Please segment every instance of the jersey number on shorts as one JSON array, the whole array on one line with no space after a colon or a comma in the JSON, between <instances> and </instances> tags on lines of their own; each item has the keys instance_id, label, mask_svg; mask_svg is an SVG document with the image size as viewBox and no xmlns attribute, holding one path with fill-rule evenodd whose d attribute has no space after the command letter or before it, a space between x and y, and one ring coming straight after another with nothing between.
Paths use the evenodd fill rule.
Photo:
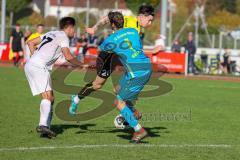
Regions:
<instances>
[{"instance_id":1,"label":"jersey number on shorts","mask_svg":"<svg viewBox=\"0 0 240 160\"><path fill-rule=\"evenodd\" d=\"M44 36L40 46L39 46L38 50L40 50L41 47L46 44L52 41L53 39L50 37L48 37Z\"/></svg>"}]
</instances>

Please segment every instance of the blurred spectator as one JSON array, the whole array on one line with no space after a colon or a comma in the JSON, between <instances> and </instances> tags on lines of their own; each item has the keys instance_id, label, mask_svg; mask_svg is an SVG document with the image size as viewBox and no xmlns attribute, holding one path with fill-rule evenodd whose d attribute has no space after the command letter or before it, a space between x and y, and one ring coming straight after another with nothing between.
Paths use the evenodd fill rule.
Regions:
<instances>
[{"instance_id":1,"label":"blurred spectator","mask_svg":"<svg viewBox=\"0 0 240 160\"><path fill-rule=\"evenodd\" d=\"M216 55L217 63L217 73L220 74L221 74L221 53L217 53Z\"/></svg>"},{"instance_id":2,"label":"blurred spectator","mask_svg":"<svg viewBox=\"0 0 240 160\"><path fill-rule=\"evenodd\" d=\"M193 34L190 32L188 35L188 39L186 44L185 45L185 50L188 55L188 73L193 74L197 73L194 71L196 70L195 65L195 59L196 49L197 51L195 44L193 40Z\"/></svg>"},{"instance_id":3,"label":"blurred spectator","mask_svg":"<svg viewBox=\"0 0 240 160\"><path fill-rule=\"evenodd\" d=\"M206 52L206 51L203 50L200 56L202 68L203 73L207 73L208 71L208 56ZM217 66L218 65L218 61L216 57Z\"/></svg>"},{"instance_id":4,"label":"blurred spectator","mask_svg":"<svg viewBox=\"0 0 240 160\"><path fill-rule=\"evenodd\" d=\"M173 52L177 52L180 53L181 51L181 46L179 42L179 40L175 40L171 48L172 53Z\"/></svg>"},{"instance_id":5,"label":"blurred spectator","mask_svg":"<svg viewBox=\"0 0 240 160\"><path fill-rule=\"evenodd\" d=\"M98 37L94 35L90 35L89 33L89 45L93 46L97 46L97 43Z\"/></svg>"},{"instance_id":6,"label":"blurred spectator","mask_svg":"<svg viewBox=\"0 0 240 160\"><path fill-rule=\"evenodd\" d=\"M29 37L30 37L32 33L28 28L24 33L24 41L26 42Z\"/></svg>"},{"instance_id":7,"label":"blurred spectator","mask_svg":"<svg viewBox=\"0 0 240 160\"><path fill-rule=\"evenodd\" d=\"M181 48L180 53L185 54L185 47L184 44Z\"/></svg>"},{"instance_id":8,"label":"blurred spectator","mask_svg":"<svg viewBox=\"0 0 240 160\"><path fill-rule=\"evenodd\" d=\"M44 29L44 25L42 24L38 24L36 27L36 32L31 34L28 38L27 37L26 43L31 40L39 37L42 35L43 35ZM26 48L25 46L26 50L25 55L25 61L29 60L31 56L31 53L28 46L26 44Z\"/></svg>"},{"instance_id":9,"label":"blurred spectator","mask_svg":"<svg viewBox=\"0 0 240 160\"><path fill-rule=\"evenodd\" d=\"M76 33L75 33L73 38L70 39L70 47L75 47L76 46L79 39L78 38Z\"/></svg>"},{"instance_id":10,"label":"blurred spectator","mask_svg":"<svg viewBox=\"0 0 240 160\"><path fill-rule=\"evenodd\" d=\"M230 54L231 54L229 49L225 49L224 51L223 58L223 62L221 64L222 67L222 71L224 74L228 74L230 71L230 62L231 64L230 58Z\"/></svg>"},{"instance_id":11,"label":"blurred spectator","mask_svg":"<svg viewBox=\"0 0 240 160\"><path fill-rule=\"evenodd\" d=\"M10 49L11 49L13 53L13 57L14 65L17 66L19 62L23 59L24 40L24 36L22 30L21 32L20 24L16 24L14 31L13 29L10 37Z\"/></svg>"},{"instance_id":12,"label":"blurred spectator","mask_svg":"<svg viewBox=\"0 0 240 160\"><path fill-rule=\"evenodd\" d=\"M155 40L155 44L154 53L156 53L160 51L164 51L165 49L165 41L166 37L162 35L159 35L157 39Z\"/></svg>"},{"instance_id":13,"label":"blurred spectator","mask_svg":"<svg viewBox=\"0 0 240 160\"><path fill-rule=\"evenodd\" d=\"M98 43L98 45L102 45L101 44L104 40L104 39L108 37L109 33L106 31L105 30L104 34L103 38L102 36Z\"/></svg>"},{"instance_id":14,"label":"blurred spectator","mask_svg":"<svg viewBox=\"0 0 240 160\"><path fill-rule=\"evenodd\" d=\"M88 40L85 34L82 34L80 40L79 38L79 43L81 43L82 51L82 55L85 57L88 47Z\"/></svg>"},{"instance_id":15,"label":"blurred spectator","mask_svg":"<svg viewBox=\"0 0 240 160\"><path fill-rule=\"evenodd\" d=\"M240 63L236 64L236 69L235 67L236 70L235 75L240 76L240 64L238 64ZM240 53L238 56L240 57Z\"/></svg>"},{"instance_id":16,"label":"blurred spectator","mask_svg":"<svg viewBox=\"0 0 240 160\"><path fill-rule=\"evenodd\" d=\"M84 63L84 56L82 50L83 50L82 45L82 40L81 39L77 39L76 45L76 49L74 53L77 57L77 59L83 63Z\"/></svg>"}]
</instances>

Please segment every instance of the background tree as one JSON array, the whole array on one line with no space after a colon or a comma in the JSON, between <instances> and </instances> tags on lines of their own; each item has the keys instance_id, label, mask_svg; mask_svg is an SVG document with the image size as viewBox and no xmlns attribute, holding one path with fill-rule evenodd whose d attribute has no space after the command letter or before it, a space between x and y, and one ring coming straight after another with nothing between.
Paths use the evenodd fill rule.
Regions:
<instances>
[{"instance_id":1,"label":"background tree","mask_svg":"<svg viewBox=\"0 0 240 160\"><path fill-rule=\"evenodd\" d=\"M231 13L236 13L237 11L237 3L238 5L240 1L238 0L206 0L206 9L207 7L206 11L207 15L211 16L213 14L220 10L225 10Z\"/></svg>"},{"instance_id":2,"label":"background tree","mask_svg":"<svg viewBox=\"0 0 240 160\"><path fill-rule=\"evenodd\" d=\"M240 15L240 0L237 0L236 5L236 14Z\"/></svg>"},{"instance_id":3,"label":"background tree","mask_svg":"<svg viewBox=\"0 0 240 160\"><path fill-rule=\"evenodd\" d=\"M151 4L154 8L155 6L155 9L159 8L160 0L125 0L126 3L128 8L135 14L137 14L139 6L141 6L143 4Z\"/></svg>"},{"instance_id":4,"label":"background tree","mask_svg":"<svg viewBox=\"0 0 240 160\"><path fill-rule=\"evenodd\" d=\"M189 0L174 0L174 1L176 5L176 11L173 15L172 29L172 33L173 37L172 38L180 31L181 27L185 24L188 17L192 14L193 8L195 4L193 3L192 3L190 8ZM185 29L182 33L182 35L179 40L183 43L186 39L186 36L187 32L191 32L193 31L193 27L194 23L192 19L187 25Z\"/></svg>"},{"instance_id":5,"label":"background tree","mask_svg":"<svg viewBox=\"0 0 240 160\"><path fill-rule=\"evenodd\" d=\"M47 27L56 27L58 22L56 21L58 21L57 18L58 17L52 16L47 16L46 18L45 16L44 23L46 26Z\"/></svg>"},{"instance_id":6,"label":"background tree","mask_svg":"<svg viewBox=\"0 0 240 160\"><path fill-rule=\"evenodd\" d=\"M32 14L23 18L18 20L17 22L23 25L27 25L28 27L28 25L32 25L34 26L40 23L44 23L44 19L42 15L36 12L32 12Z\"/></svg>"},{"instance_id":7,"label":"background tree","mask_svg":"<svg viewBox=\"0 0 240 160\"><path fill-rule=\"evenodd\" d=\"M236 13L237 9L237 0L224 0L222 5L221 8L222 9L224 9L231 13Z\"/></svg>"},{"instance_id":8,"label":"background tree","mask_svg":"<svg viewBox=\"0 0 240 160\"><path fill-rule=\"evenodd\" d=\"M7 15L9 15L10 19L10 25L11 25L17 21L18 20L26 16L26 15L30 15L32 13L31 9L28 8L29 4L33 1L31 0L7 0L6 3L6 7Z\"/></svg>"},{"instance_id":9,"label":"background tree","mask_svg":"<svg viewBox=\"0 0 240 160\"><path fill-rule=\"evenodd\" d=\"M76 25L78 28L79 26L81 30L84 30L86 26L86 12L81 12L83 13L70 13L69 16L74 17L76 21L77 24ZM89 13L89 26L93 26L97 21L97 19L93 14Z\"/></svg>"},{"instance_id":10,"label":"background tree","mask_svg":"<svg viewBox=\"0 0 240 160\"><path fill-rule=\"evenodd\" d=\"M217 11L215 15L212 16L207 18L207 21L210 27L216 28L220 30L220 29L223 30L231 30L235 29L239 27L240 17L239 15L231 13L225 10L221 10L223 11Z\"/></svg>"}]
</instances>

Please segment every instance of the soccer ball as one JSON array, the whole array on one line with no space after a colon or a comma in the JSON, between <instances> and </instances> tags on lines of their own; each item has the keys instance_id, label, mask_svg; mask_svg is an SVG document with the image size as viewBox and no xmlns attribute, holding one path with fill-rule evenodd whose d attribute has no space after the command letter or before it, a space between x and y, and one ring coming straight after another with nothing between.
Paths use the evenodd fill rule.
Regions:
<instances>
[{"instance_id":1,"label":"soccer ball","mask_svg":"<svg viewBox=\"0 0 240 160\"><path fill-rule=\"evenodd\" d=\"M124 117L120 114L116 116L114 120L114 124L117 129L128 129L129 127L128 123L125 121Z\"/></svg>"}]
</instances>

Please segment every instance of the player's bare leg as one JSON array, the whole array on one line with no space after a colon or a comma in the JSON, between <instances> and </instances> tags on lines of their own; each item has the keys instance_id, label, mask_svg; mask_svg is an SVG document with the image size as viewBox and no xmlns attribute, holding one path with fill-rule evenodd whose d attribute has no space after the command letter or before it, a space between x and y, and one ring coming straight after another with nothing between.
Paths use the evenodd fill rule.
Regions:
<instances>
[{"instance_id":1,"label":"player's bare leg","mask_svg":"<svg viewBox=\"0 0 240 160\"><path fill-rule=\"evenodd\" d=\"M52 105L54 101L53 91L47 91L41 94L43 99L42 100L40 106L40 120L39 125L36 129L38 133L41 133L41 136L44 137L46 136L50 138L56 137L56 135L52 130L51 132L50 128L52 117L53 112L52 109Z\"/></svg>"},{"instance_id":2,"label":"player's bare leg","mask_svg":"<svg viewBox=\"0 0 240 160\"><path fill-rule=\"evenodd\" d=\"M80 100L85 98L85 97L89 95L93 92L98 90L102 88L102 87L105 83L107 80L107 78L102 78L99 76L97 76L95 80L93 82L86 84L82 90L77 94L79 95L73 95L71 98L71 104L69 108L69 113L73 115L76 114L77 106Z\"/></svg>"}]
</instances>

